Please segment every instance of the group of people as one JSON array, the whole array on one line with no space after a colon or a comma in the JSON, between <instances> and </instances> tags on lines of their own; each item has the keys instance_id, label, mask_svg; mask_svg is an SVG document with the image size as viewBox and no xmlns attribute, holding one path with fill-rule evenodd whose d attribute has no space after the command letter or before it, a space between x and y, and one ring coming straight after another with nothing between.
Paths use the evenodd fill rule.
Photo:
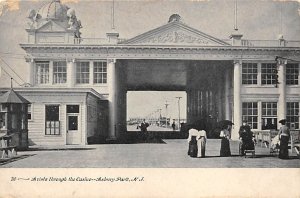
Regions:
<instances>
[{"instance_id":1,"label":"group of people","mask_svg":"<svg viewBox=\"0 0 300 198\"><path fill-rule=\"evenodd\" d=\"M206 131L202 128L198 128L193 124L189 130L188 142L189 144L188 154L192 157L205 157L205 151L207 139ZM240 148L239 146L241 156L244 156L246 150L254 150L256 141L253 133L250 126L248 125L246 120L244 120L242 125L239 130ZM286 120L284 119L278 122L282 125L279 130L278 137L279 143L278 141L279 147L279 158L284 159L289 159L288 152L288 144L290 137L290 133L289 129L286 125ZM226 157L231 156L230 143L229 141L231 137L231 131L233 123L224 126L221 128L220 135L221 140L220 157Z\"/></svg>"}]
</instances>

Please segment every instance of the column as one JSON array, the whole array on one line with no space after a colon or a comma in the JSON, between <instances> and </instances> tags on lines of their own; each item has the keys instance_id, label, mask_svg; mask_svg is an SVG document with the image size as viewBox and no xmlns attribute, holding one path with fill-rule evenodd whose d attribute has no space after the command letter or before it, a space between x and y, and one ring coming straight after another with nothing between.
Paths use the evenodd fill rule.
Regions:
<instances>
[{"instance_id":1,"label":"column","mask_svg":"<svg viewBox=\"0 0 300 198\"><path fill-rule=\"evenodd\" d=\"M107 78L108 89L109 97L108 95L109 109L109 126L108 139L110 140L114 140L116 139L117 119L117 99L116 94L118 90L116 90L116 82L117 78L116 71L116 60L114 59L109 59L108 62L107 74L108 80Z\"/></svg>"},{"instance_id":2,"label":"column","mask_svg":"<svg viewBox=\"0 0 300 198\"><path fill-rule=\"evenodd\" d=\"M230 106L229 106L230 104L229 99L230 83L230 72L229 68L226 68L225 73L225 85L224 90L225 88L224 92L225 92L224 96L225 108L225 119L227 120L231 120L230 111Z\"/></svg>"},{"instance_id":3,"label":"column","mask_svg":"<svg viewBox=\"0 0 300 198\"><path fill-rule=\"evenodd\" d=\"M34 78L35 74L34 67L34 59L30 58L25 60L27 61L26 62L28 63L29 68L28 72L29 70L29 74L27 79L26 79L28 83L32 86L34 86Z\"/></svg>"},{"instance_id":4,"label":"column","mask_svg":"<svg viewBox=\"0 0 300 198\"><path fill-rule=\"evenodd\" d=\"M286 64L285 61L279 59L278 62L278 83L279 81L278 88L279 97L278 100L278 121L282 119L286 119L286 81L285 64ZM279 125L278 126L279 128Z\"/></svg>"},{"instance_id":5,"label":"column","mask_svg":"<svg viewBox=\"0 0 300 198\"><path fill-rule=\"evenodd\" d=\"M89 77L89 84L92 86L94 83L94 61L89 61L89 72L90 70Z\"/></svg>"},{"instance_id":6,"label":"column","mask_svg":"<svg viewBox=\"0 0 300 198\"><path fill-rule=\"evenodd\" d=\"M238 132L241 125L242 120L241 103L241 61L235 61L234 64L234 95L233 99L234 105L234 128L232 132L232 139L238 139L239 137L239 136Z\"/></svg>"},{"instance_id":7,"label":"column","mask_svg":"<svg viewBox=\"0 0 300 198\"><path fill-rule=\"evenodd\" d=\"M69 59L71 60L67 60L67 86L70 87L74 87L75 83L75 77L76 79L75 72L75 59Z\"/></svg>"}]
</instances>

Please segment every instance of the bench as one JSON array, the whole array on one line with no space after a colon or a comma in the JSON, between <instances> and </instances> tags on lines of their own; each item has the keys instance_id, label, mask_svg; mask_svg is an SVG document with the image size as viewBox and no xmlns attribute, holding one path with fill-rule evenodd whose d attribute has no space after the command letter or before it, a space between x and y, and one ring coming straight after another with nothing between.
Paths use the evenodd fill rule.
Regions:
<instances>
[{"instance_id":1,"label":"bench","mask_svg":"<svg viewBox=\"0 0 300 198\"><path fill-rule=\"evenodd\" d=\"M10 145L12 137L11 135L5 135L1 137L0 138L0 151L2 151L1 159L6 158L10 158L17 155L17 149L16 151L17 146L12 146Z\"/></svg>"}]
</instances>

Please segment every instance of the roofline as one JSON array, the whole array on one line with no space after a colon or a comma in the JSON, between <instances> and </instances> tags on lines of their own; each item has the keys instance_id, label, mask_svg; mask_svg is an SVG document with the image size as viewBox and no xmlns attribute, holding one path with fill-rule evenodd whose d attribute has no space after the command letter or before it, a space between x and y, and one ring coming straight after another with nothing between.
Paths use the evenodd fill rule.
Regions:
<instances>
[{"instance_id":1,"label":"roofline","mask_svg":"<svg viewBox=\"0 0 300 198\"><path fill-rule=\"evenodd\" d=\"M33 87L17 87L13 89L17 92L30 92L47 93L51 92L68 93L90 93L97 97L101 99L107 99L103 96L107 94L101 94L92 88L57 88ZM0 91L8 91L11 89L9 88L0 88Z\"/></svg>"},{"instance_id":2,"label":"roofline","mask_svg":"<svg viewBox=\"0 0 300 198\"><path fill-rule=\"evenodd\" d=\"M276 47L266 47L244 46L214 46L192 45L150 45L130 44L126 44L94 45L87 45L65 44L26 44L22 43L24 44L18 44L22 47L21 48L25 50L29 48L54 48L71 49L75 48L76 49L82 48L95 49L139 49L143 48L148 49L213 49L234 50L264 50L268 49L273 50L293 50L300 51L300 47L284 47L280 46Z\"/></svg>"}]
</instances>

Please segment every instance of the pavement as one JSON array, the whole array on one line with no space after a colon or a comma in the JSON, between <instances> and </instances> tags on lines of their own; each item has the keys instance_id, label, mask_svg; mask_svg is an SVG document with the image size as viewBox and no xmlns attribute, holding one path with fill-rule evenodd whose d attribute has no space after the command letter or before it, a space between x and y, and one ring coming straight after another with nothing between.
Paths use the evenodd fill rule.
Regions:
<instances>
[{"instance_id":1,"label":"pavement","mask_svg":"<svg viewBox=\"0 0 300 198\"><path fill-rule=\"evenodd\" d=\"M18 152L18 156L8 161L0 161L0 168L300 168L300 160L295 152L290 155L290 159L286 160L279 159L277 156L271 155L268 148L264 148L259 145L256 146L256 158L238 156L238 141L230 141L232 157L220 157L219 152L221 143L219 139L208 139L205 158L192 158L187 155L188 144L186 139L169 139L163 140L165 143L113 144L105 144L81 146L40 147L31 147L29 151Z\"/></svg>"}]
</instances>

